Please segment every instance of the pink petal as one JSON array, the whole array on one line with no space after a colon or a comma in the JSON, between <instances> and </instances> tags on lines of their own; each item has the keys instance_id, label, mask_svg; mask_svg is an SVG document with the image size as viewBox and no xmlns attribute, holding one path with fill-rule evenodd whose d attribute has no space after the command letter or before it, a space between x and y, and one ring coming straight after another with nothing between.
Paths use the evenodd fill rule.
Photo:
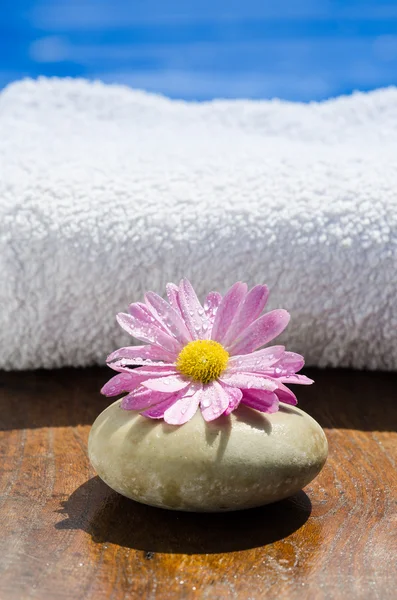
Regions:
<instances>
[{"instance_id":1,"label":"pink petal","mask_svg":"<svg viewBox=\"0 0 397 600\"><path fill-rule=\"evenodd\" d=\"M195 393L195 392L201 388L201 384L193 382L186 388L174 393L170 395L164 396L165 395L160 393L157 395L162 396L163 400L150 408L141 414L144 416L152 418L165 418L165 414L167 410L171 409L179 400L186 397L188 401ZM192 409L190 407L190 412Z\"/></svg>"},{"instance_id":2,"label":"pink petal","mask_svg":"<svg viewBox=\"0 0 397 600\"><path fill-rule=\"evenodd\" d=\"M121 372L129 373L136 377L143 377L147 379L152 378L173 375L177 374L176 365L171 363L154 363L150 361L143 365L139 366L131 364L130 359L123 359L121 358L109 364L109 367L116 371Z\"/></svg>"},{"instance_id":3,"label":"pink petal","mask_svg":"<svg viewBox=\"0 0 397 600\"><path fill-rule=\"evenodd\" d=\"M284 356L284 346L271 346L249 354L233 356L234 357L229 358L227 372L231 373L243 371L248 372L261 373L279 361L280 357Z\"/></svg>"},{"instance_id":4,"label":"pink petal","mask_svg":"<svg viewBox=\"0 0 397 600\"><path fill-rule=\"evenodd\" d=\"M149 418L158 419L163 418L166 410L173 405L178 398L178 394L172 394L171 396L167 396L166 399L151 407L146 411L141 413L141 415Z\"/></svg>"},{"instance_id":5,"label":"pink petal","mask_svg":"<svg viewBox=\"0 0 397 600\"><path fill-rule=\"evenodd\" d=\"M241 373L228 373L227 371L219 378L222 383L235 387L242 389L261 389L270 391L274 391L277 387L277 383L269 378L259 376L249 373L239 372Z\"/></svg>"},{"instance_id":6,"label":"pink petal","mask_svg":"<svg viewBox=\"0 0 397 600\"><path fill-rule=\"evenodd\" d=\"M269 368L266 369L266 373L269 377L277 379L283 379L288 378L295 374L295 371L299 371L304 365L304 361L303 357L297 354L289 352L285 352L283 357ZM292 381L289 383L293 383Z\"/></svg>"},{"instance_id":7,"label":"pink petal","mask_svg":"<svg viewBox=\"0 0 397 600\"><path fill-rule=\"evenodd\" d=\"M177 401L164 412L164 419L168 424L177 425L182 425L191 419L196 412L199 404L202 386L193 384L190 388L194 388L181 392L182 396L176 400Z\"/></svg>"},{"instance_id":8,"label":"pink petal","mask_svg":"<svg viewBox=\"0 0 397 600\"><path fill-rule=\"evenodd\" d=\"M166 286L166 291L168 300L170 304L178 314L182 315L179 302L179 288L176 284L172 283L168 283Z\"/></svg>"},{"instance_id":9,"label":"pink petal","mask_svg":"<svg viewBox=\"0 0 397 600\"><path fill-rule=\"evenodd\" d=\"M149 292L145 295L145 299L149 307L149 309L167 332L178 340L183 346L192 340L192 338L180 314L162 298L153 292Z\"/></svg>"},{"instance_id":10,"label":"pink petal","mask_svg":"<svg viewBox=\"0 0 397 600\"><path fill-rule=\"evenodd\" d=\"M129 373L120 373L111 378L101 389L101 393L107 396L115 396L120 394L124 392L129 392L133 390L138 385L139 385L142 379L141 377L136 375L135 371Z\"/></svg>"},{"instance_id":11,"label":"pink petal","mask_svg":"<svg viewBox=\"0 0 397 600\"><path fill-rule=\"evenodd\" d=\"M143 381L142 385L147 388L152 390L166 393L169 392L169 393L176 392L185 388L190 384L190 381L184 380L180 375L174 374L174 375L152 379L148 379Z\"/></svg>"},{"instance_id":12,"label":"pink petal","mask_svg":"<svg viewBox=\"0 0 397 600\"><path fill-rule=\"evenodd\" d=\"M278 382L278 387L275 391L275 393L278 397L281 402L293 405L297 405L297 399L294 393L288 388L279 381Z\"/></svg>"},{"instance_id":13,"label":"pink petal","mask_svg":"<svg viewBox=\"0 0 397 600\"><path fill-rule=\"evenodd\" d=\"M283 356L280 359L274 366L281 369L287 373L285 374L294 374L302 369L304 365L304 360L303 356L293 352L285 352Z\"/></svg>"},{"instance_id":14,"label":"pink petal","mask_svg":"<svg viewBox=\"0 0 397 600\"><path fill-rule=\"evenodd\" d=\"M120 325L125 331L134 337L144 342L158 346L175 356L180 352L182 345L175 339L166 333L154 323L149 320L155 317L150 317L136 304L131 306L130 311L134 314L118 313L117 320Z\"/></svg>"},{"instance_id":15,"label":"pink petal","mask_svg":"<svg viewBox=\"0 0 397 600\"><path fill-rule=\"evenodd\" d=\"M315 381L303 375L296 374L292 375L293 374L289 375L288 375L280 377L279 381L280 381L287 384L292 384L311 385Z\"/></svg>"},{"instance_id":16,"label":"pink petal","mask_svg":"<svg viewBox=\"0 0 397 600\"><path fill-rule=\"evenodd\" d=\"M183 319L190 333L193 340L201 339L203 334L208 330L209 325L206 319L203 319L204 311L190 282L186 279L182 279L179 288L179 293L178 297Z\"/></svg>"},{"instance_id":17,"label":"pink petal","mask_svg":"<svg viewBox=\"0 0 397 600\"><path fill-rule=\"evenodd\" d=\"M226 411L229 405L229 400L231 396L228 394L226 386L221 386L216 380L202 387L200 398L200 404L203 417L207 422L216 419Z\"/></svg>"},{"instance_id":18,"label":"pink petal","mask_svg":"<svg viewBox=\"0 0 397 600\"><path fill-rule=\"evenodd\" d=\"M247 293L247 284L240 282L236 282L229 290L223 298L216 313L211 335L211 339L217 341L222 344L230 326L237 312Z\"/></svg>"},{"instance_id":19,"label":"pink petal","mask_svg":"<svg viewBox=\"0 0 397 600\"><path fill-rule=\"evenodd\" d=\"M220 382L220 384L225 390L228 395L229 399L229 404L227 408L224 413L224 415L228 415L236 409L240 403L243 395L242 391L238 388L234 388L226 385Z\"/></svg>"},{"instance_id":20,"label":"pink petal","mask_svg":"<svg viewBox=\"0 0 397 600\"><path fill-rule=\"evenodd\" d=\"M203 307L206 317L210 320L214 318L218 308L222 300L222 295L218 292L212 291L207 294Z\"/></svg>"},{"instance_id":21,"label":"pink petal","mask_svg":"<svg viewBox=\"0 0 397 600\"><path fill-rule=\"evenodd\" d=\"M259 411L267 413L273 413L279 411L279 400L276 394L272 392L265 392L257 390L244 390L243 397L241 401L243 405L244 404Z\"/></svg>"},{"instance_id":22,"label":"pink petal","mask_svg":"<svg viewBox=\"0 0 397 600\"><path fill-rule=\"evenodd\" d=\"M121 408L128 410L141 410L164 401L166 397L163 393L153 391L140 385L138 388L123 398L121 404Z\"/></svg>"},{"instance_id":23,"label":"pink petal","mask_svg":"<svg viewBox=\"0 0 397 600\"><path fill-rule=\"evenodd\" d=\"M165 333L168 333L167 329L163 327L162 323L155 318L153 314L145 303L140 302L136 302L129 305L129 314L133 315L138 316L139 320L143 318L145 323L149 323L150 325L154 324L161 330ZM140 311L140 315L136 315L138 309Z\"/></svg>"},{"instance_id":24,"label":"pink petal","mask_svg":"<svg viewBox=\"0 0 397 600\"><path fill-rule=\"evenodd\" d=\"M247 354L268 343L280 334L288 324L290 317L289 313L282 309L277 309L262 316L251 324L245 331L238 340L226 349L233 355L242 354Z\"/></svg>"},{"instance_id":25,"label":"pink petal","mask_svg":"<svg viewBox=\"0 0 397 600\"><path fill-rule=\"evenodd\" d=\"M258 318L264 308L269 295L269 291L266 285L257 285L249 291L241 305L226 335L223 340L223 345L229 345L253 322Z\"/></svg>"},{"instance_id":26,"label":"pink petal","mask_svg":"<svg viewBox=\"0 0 397 600\"><path fill-rule=\"evenodd\" d=\"M146 305L145 303L139 302L135 302L129 305L129 313L131 314L135 314L135 309L138 307L144 312L147 317L151 317L152 316L149 309Z\"/></svg>"},{"instance_id":27,"label":"pink petal","mask_svg":"<svg viewBox=\"0 0 397 600\"><path fill-rule=\"evenodd\" d=\"M151 331L163 341L162 347L164 347L169 350L164 342L168 340L167 344L171 344L171 349L176 348L178 352L183 344L177 342L167 329L153 314L149 307L145 304L139 302L134 304L130 305L129 310L131 316L136 319L137 323L144 327L144 330L148 330Z\"/></svg>"},{"instance_id":28,"label":"pink petal","mask_svg":"<svg viewBox=\"0 0 397 600\"><path fill-rule=\"evenodd\" d=\"M176 363L169 363L155 362L148 359L139 363L132 361L128 359L121 358L108 364L110 368L118 372L131 372L135 369L141 367L146 369L152 367L156 369L161 369L165 368L161 376L168 375L175 373L176 367Z\"/></svg>"},{"instance_id":29,"label":"pink petal","mask_svg":"<svg viewBox=\"0 0 397 600\"><path fill-rule=\"evenodd\" d=\"M112 353L107 357L106 361L111 368L113 368L113 364L117 366L119 360L123 360L125 365L129 364L131 366L137 365L138 366L151 360L153 364L161 365L163 362L171 363L173 359L169 353L163 349L152 345L145 345L143 346L132 346L120 348Z\"/></svg>"},{"instance_id":30,"label":"pink petal","mask_svg":"<svg viewBox=\"0 0 397 600\"><path fill-rule=\"evenodd\" d=\"M222 300L222 297L220 293L212 291L207 294L203 307L204 309L204 315L208 322L209 326L207 330L203 336L204 339L209 339L211 336L212 329L216 314L217 311Z\"/></svg>"}]
</instances>

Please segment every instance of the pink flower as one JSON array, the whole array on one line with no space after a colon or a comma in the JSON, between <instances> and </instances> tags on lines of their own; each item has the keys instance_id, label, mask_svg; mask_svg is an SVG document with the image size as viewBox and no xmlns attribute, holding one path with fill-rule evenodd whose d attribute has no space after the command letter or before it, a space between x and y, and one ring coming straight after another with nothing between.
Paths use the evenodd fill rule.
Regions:
<instances>
[{"instance_id":1,"label":"pink flower","mask_svg":"<svg viewBox=\"0 0 397 600\"><path fill-rule=\"evenodd\" d=\"M121 313L116 317L121 327L145 345L125 347L112 353L107 360L109 366L119 372L101 389L104 395L113 396L128 392L121 402L122 409L142 411L142 415L152 418L163 418L167 423L181 425L193 417L199 406L205 420L210 421L232 412L242 403L265 413L277 412L280 403L297 404L297 398L285 384L312 384L312 379L296 374L304 365L304 357L288 351L281 345L259 349L280 334L288 324L290 317L287 311L280 309L261 315L268 297L268 287L259 284L248 291L247 284L239 282L233 285L223 298L218 292L209 292L202 306L190 282L184 278L179 285L167 284L168 302L153 292L147 292L144 303L134 303L129 308L129 314Z\"/></svg>"}]
</instances>

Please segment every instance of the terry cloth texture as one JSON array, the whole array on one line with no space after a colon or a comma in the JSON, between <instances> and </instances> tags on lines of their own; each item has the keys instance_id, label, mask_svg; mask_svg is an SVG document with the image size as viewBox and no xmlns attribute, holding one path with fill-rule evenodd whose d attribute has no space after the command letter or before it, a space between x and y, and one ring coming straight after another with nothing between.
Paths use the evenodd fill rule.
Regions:
<instances>
[{"instance_id":1,"label":"terry cloth texture","mask_svg":"<svg viewBox=\"0 0 397 600\"><path fill-rule=\"evenodd\" d=\"M199 104L176 101L123 87L77 80L43 79L13 83L0 94L0 368L11 369L100 364L111 350L130 342L115 322L115 313L126 310L130 302L141 300L146 289L164 293L166 283L188 276L202 298L211 288L223 292L234 282L267 283L271 291L269 308L284 307L292 314L291 324L281 338L291 350L304 354L309 365L389 369L397 368L397 90L393 88L310 104L270 101L217 101Z\"/></svg>"}]
</instances>

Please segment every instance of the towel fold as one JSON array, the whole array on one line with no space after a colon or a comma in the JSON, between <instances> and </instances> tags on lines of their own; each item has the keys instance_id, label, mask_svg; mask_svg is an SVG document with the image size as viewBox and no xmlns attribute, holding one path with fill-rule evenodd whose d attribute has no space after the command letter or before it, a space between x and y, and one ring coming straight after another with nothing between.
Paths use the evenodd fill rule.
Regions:
<instances>
[{"instance_id":1,"label":"towel fold","mask_svg":"<svg viewBox=\"0 0 397 600\"><path fill-rule=\"evenodd\" d=\"M217 101L200 104L176 101L119 86L76 80L45 79L13 83L0 94L0 369L16 369L102 364L109 351L130 342L116 324L115 313L125 310L130 302L141 300L146 289L164 293L166 283L187 276L202 296L212 288L223 292L234 282L267 283L271 291L269 308L284 307L291 313L291 323L280 341L288 343L288 349L304 354L309 365L388 369L397 368L397 88L390 88L307 105L280 101Z\"/></svg>"}]
</instances>

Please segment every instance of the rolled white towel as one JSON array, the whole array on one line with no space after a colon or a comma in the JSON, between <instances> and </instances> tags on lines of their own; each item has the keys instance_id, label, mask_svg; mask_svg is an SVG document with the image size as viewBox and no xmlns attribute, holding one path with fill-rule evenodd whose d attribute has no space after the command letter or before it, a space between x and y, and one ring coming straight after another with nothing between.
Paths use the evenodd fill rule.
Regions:
<instances>
[{"instance_id":1,"label":"rolled white towel","mask_svg":"<svg viewBox=\"0 0 397 600\"><path fill-rule=\"evenodd\" d=\"M389 369L397 368L397 89L393 88L306 105L279 101L217 101L200 104L175 101L123 87L77 80L45 79L13 83L0 94L0 368L15 369L102 363L108 352L129 341L116 324L115 315L150 289L163 294L166 282L188 277L202 296L211 289L223 291L236 280L267 284L272 292L268 308L284 307L292 314L291 322L283 338L289 349L304 354L309 365Z\"/></svg>"}]
</instances>

